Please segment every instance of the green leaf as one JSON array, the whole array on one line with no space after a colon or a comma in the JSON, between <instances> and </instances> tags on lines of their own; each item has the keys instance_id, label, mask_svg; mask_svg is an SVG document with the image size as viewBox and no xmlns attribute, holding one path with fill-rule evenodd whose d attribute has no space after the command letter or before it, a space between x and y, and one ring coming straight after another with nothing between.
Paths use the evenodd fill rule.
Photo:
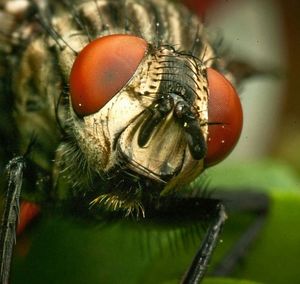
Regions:
<instances>
[{"instance_id":1,"label":"green leaf","mask_svg":"<svg viewBox=\"0 0 300 284\"><path fill-rule=\"evenodd\" d=\"M202 239L196 226L174 226L170 224L159 226L137 222L123 222L102 226L93 226L76 222L63 216L53 215L44 215L40 222L28 235L30 239L30 246L28 252L25 256L15 256L12 274L11 283L129 283L178 283L189 264ZM300 256L300 224L300 187L299 179L287 166L270 161L243 165L225 165L208 171L205 175L211 178L210 188L223 187L239 189L251 186L270 195L271 201L271 209L266 226L260 236L254 244L243 263L239 265L232 276L236 279L212 278L206 278L204 284L221 283L270 283L275 284L299 282L300 276L299 262ZM243 214L230 215L225 227L222 241L217 248L210 267L214 266L238 239L251 220L251 216ZM22 239L18 239L18 247L22 246Z\"/></svg>"}]
</instances>

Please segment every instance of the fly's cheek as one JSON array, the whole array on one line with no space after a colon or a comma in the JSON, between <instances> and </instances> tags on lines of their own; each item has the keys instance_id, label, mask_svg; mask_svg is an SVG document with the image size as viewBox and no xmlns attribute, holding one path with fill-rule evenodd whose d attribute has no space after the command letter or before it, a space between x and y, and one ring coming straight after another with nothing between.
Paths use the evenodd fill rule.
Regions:
<instances>
[{"instance_id":1,"label":"fly's cheek","mask_svg":"<svg viewBox=\"0 0 300 284\"><path fill-rule=\"evenodd\" d=\"M122 89L135 73L147 50L147 43L144 39L134 36L117 34L102 37L91 42L81 51L75 60L70 75L70 92L72 105L75 112L79 117L87 116L96 112L102 108L108 101Z\"/></svg>"},{"instance_id":2,"label":"fly's cheek","mask_svg":"<svg viewBox=\"0 0 300 284\"><path fill-rule=\"evenodd\" d=\"M211 68L207 68L207 73L209 89L208 112L208 137L207 146L208 148L205 160L205 166L207 167L216 164L225 158L232 150L235 146L239 138L242 129L243 119L242 109L240 101L235 89L232 85L223 75Z\"/></svg>"}]
</instances>

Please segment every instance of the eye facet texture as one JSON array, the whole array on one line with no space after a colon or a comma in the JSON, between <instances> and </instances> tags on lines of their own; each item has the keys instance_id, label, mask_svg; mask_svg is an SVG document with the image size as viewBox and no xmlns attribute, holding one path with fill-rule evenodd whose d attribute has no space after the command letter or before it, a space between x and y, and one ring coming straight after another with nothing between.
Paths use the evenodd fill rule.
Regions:
<instances>
[{"instance_id":1,"label":"eye facet texture","mask_svg":"<svg viewBox=\"0 0 300 284\"><path fill-rule=\"evenodd\" d=\"M208 149L206 158L205 159L205 167L210 166L219 162L225 158L232 150L236 144L239 138L242 129L243 119L242 109L240 101L235 89L232 85L223 75L211 68L207 68L207 73L209 88L208 113L208 140L207 145Z\"/></svg>"},{"instance_id":2,"label":"eye facet texture","mask_svg":"<svg viewBox=\"0 0 300 284\"><path fill-rule=\"evenodd\" d=\"M70 76L70 90L72 105L75 112L79 117L87 116L96 112L100 109L115 95L121 90L132 77L136 71L147 50L147 43L144 39L130 35L115 34L102 37L90 42L78 55L73 65Z\"/></svg>"}]
</instances>

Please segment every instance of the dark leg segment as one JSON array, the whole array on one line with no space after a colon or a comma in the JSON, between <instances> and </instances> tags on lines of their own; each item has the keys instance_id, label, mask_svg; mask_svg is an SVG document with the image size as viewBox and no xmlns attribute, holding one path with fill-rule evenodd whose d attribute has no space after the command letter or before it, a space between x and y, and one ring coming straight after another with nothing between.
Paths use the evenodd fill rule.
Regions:
<instances>
[{"instance_id":1,"label":"dark leg segment","mask_svg":"<svg viewBox=\"0 0 300 284\"><path fill-rule=\"evenodd\" d=\"M199 250L195 256L191 265L186 273L183 278L182 283L187 284L199 283L204 276L210 259L219 239L220 234L224 223L227 217L225 211L223 204L217 204L216 209L214 220L209 227L205 237Z\"/></svg>"},{"instance_id":2,"label":"dark leg segment","mask_svg":"<svg viewBox=\"0 0 300 284\"><path fill-rule=\"evenodd\" d=\"M193 284L199 283L206 273L208 265L219 239L223 225L227 217L224 205L217 199L198 197L172 196L174 197L160 197L158 202L155 202L155 205L145 209L147 219L156 218L154 219L166 222L171 222L175 220L179 223L190 224L198 224L203 227L207 227L204 237L202 239L200 247L187 271L182 279L181 283L186 284Z\"/></svg>"},{"instance_id":3,"label":"dark leg segment","mask_svg":"<svg viewBox=\"0 0 300 284\"><path fill-rule=\"evenodd\" d=\"M257 237L261 231L264 226L265 222L266 216L259 216L249 227L244 233L239 240L226 256L222 260L217 266L214 270L212 274L215 276L226 276L231 274L236 266L245 255L250 246Z\"/></svg>"},{"instance_id":4,"label":"dark leg segment","mask_svg":"<svg viewBox=\"0 0 300 284\"><path fill-rule=\"evenodd\" d=\"M241 213L249 213L255 217L254 221L250 225L242 235L238 242L234 245L217 266L213 270L212 275L217 276L223 276L230 275L236 266L243 258L261 231L265 223L270 203L268 196L260 192L256 192L250 189L238 190L233 191L220 189L210 193L210 198L185 197L181 198L161 198L160 206L155 211L160 217L177 219L184 216L188 220L202 223L209 225L204 238L201 243L201 245L185 275L184 276L181 283L188 284L193 284L200 283L206 273L208 265L214 250L217 245L223 225L227 217L225 210L230 213L234 212Z\"/></svg>"},{"instance_id":5,"label":"dark leg segment","mask_svg":"<svg viewBox=\"0 0 300 284\"><path fill-rule=\"evenodd\" d=\"M229 213L234 212L248 212L254 215L255 218L233 247L232 247L218 265L213 269L212 275L217 276L226 276L232 274L235 268L240 261L245 257L251 246L258 236L264 227L266 221L270 203L268 196L262 193L248 190L242 190L244 191L228 192L220 192L214 196L222 199L225 206Z\"/></svg>"},{"instance_id":6,"label":"dark leg segment","mask_svg":"<svg viewBox=\"0 0 300 284\"><path fill-rule=\"evenodd\" d=\"M16 240L16 225L18 220L19 208L19 201L22 184L23 175L25 164L24 157L20 156L13 159L7 165L6 169L8 176L8 186L3 216L2 219L0 237L0 283L4 284L8 283L11 261L13 248Z\"/></svg>"}]
</instances>

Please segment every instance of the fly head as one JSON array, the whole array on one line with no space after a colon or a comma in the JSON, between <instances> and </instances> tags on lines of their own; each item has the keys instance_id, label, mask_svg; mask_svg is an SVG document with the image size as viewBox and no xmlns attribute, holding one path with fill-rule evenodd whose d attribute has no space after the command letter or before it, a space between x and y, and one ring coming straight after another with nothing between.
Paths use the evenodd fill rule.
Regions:
<instances>
[{"instance_id":1,"label":"fly head","mask_svg":"<svg viewBox=\"0 0 300 284\"><path fill-rule=\"evenodd\" d=\"M78 144L89 164L97 173L108 175L112 174L118 170L130 171L141 177L161 184L164 190L172 188L176 185L187 183L196 177L203 169L203 162L207 148L206 144L208 129L208 84L205 65L199 60L190 55L183 54L168 46L154 47L138 37L126 35L112 35L101 38L90 44L81 52L75 61L70 76L71 114ZM112 55L99 51L97 44L108 47L116 53ZM131 40L135 50L134 54L129 52L121 44L123 40L128 46ZM98 50L91 62L92 53L91 49Z\"/></svg>"}]
</instances>

